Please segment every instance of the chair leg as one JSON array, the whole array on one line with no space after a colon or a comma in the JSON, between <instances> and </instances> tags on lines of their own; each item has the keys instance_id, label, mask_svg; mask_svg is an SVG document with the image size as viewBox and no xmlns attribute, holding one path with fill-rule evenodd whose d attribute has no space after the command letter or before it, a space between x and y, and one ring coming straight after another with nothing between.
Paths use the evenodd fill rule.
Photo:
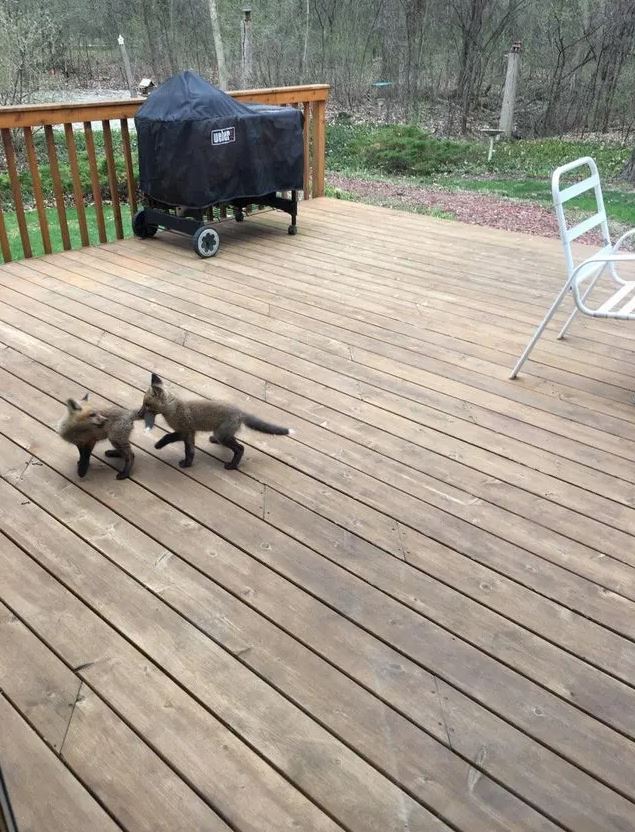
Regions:
<instances>
[{"instance_id":1,"label":"chair leg","mask_svg":"<svg viewBox=\"0 0 635 832\"><path fill-rule=\"evenodd\" d=\"M515 366L510 376L510 379L515 379L523 365L529 356L536 343L551 320L565 296L569 290L571 285L571 280L568 280L563 287L556 298L543 320L538 327Z\"/></svg>"},{"instance_id":2,"label":"chair leg","mask_svg":"<svg viewBox=\"0 0 635 832\"><path fill-rule=\"evenodd\" d=\"M557 340L563 340L576 315L577 315L578 309L574 308L557 337Z\"/></svg>"},{"instance_id":3,"label":"chair leg","mask_svg":"<svg viewBox=\"0 0 635 832\"><path fill-rule=\"evenodd\" d=\"M579 310L575 306L574 309L565 323L558 335L556 340L561 340L565 338L567 332ZM584 302L593 289L597 281L604 271L606 266L603 266L595 277L591 280L589 285L583 294L581 300Z\"/></svg>"}]
</instances>

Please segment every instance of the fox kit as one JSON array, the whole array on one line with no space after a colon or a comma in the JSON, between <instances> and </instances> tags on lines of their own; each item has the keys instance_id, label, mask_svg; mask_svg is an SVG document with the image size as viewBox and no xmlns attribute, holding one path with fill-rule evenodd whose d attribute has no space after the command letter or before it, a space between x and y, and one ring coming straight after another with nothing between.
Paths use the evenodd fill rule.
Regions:
<instances>
[{"instance_id":1,"label":"fox kit","mask_svg":"<svg viewBox=\"0 0 635 832\"><path fill-rule=\"evenodd\" d=\"M80 403L71 398L66 401L67 411L58 428L59 435L66 441L77 446L79 453L77 468L78 475L83 478L87 472L92 451L97 442L108 439L114 447L105 451L105 456L123 458L124 462L122 469L117 475L117 480L129 477L134 459L130 443L130 438L137 412L116 407L97 408L88 403L88 393Z\"/></svg>"},{"instance_id":2,"label":"fox kit","mask_svg":"<svg viewBox=\"0 0 635 832\"><path fill-rule=\"evenodd\" d=\"M185 458L178 463L182 467L191 467L194 458L195 436L196 431L211 432L210 441L233 450L233 459L224 465L226 469L237 469L244 452L244 446L235 440L235 435L242 425L263 433L275 435L288 435L294 433L290 429L270 424L243 412L239 408L219 402L202 399L184 400L177 397L166 388L161 378L153 373L151 377L151 384L144 397L143 404L138 415L145 419L146 429L151 430L154 425L156 415L161 414L174 432L165 435L154 446L159 449L174 442L183 441L185 448Z\"/></svg>"}]
</instances>

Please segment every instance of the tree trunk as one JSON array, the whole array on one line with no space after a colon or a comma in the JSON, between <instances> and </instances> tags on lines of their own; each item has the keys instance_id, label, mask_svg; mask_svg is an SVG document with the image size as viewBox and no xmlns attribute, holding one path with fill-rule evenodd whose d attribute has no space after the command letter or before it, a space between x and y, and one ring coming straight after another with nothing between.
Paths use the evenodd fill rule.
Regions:
<instances>
[{"instance_id":1,"label":"tree trunk","mask_svg":"<svg viewBox=\"0 0 635 832\"><path fill-rule=\"evenodd\" d=\"M300 70L300 76L301 82L305 80L307 64L308 48L310 25L310 0L306 0L305 11L305 20L304 31L303 46Z\"/></svg>"},{"instance_id":2,"label":"tree trunk","mask_svg":"<svg viewBox=\"0 0 635 832\"><path fill-rule=\"evenodd\" d=\"M152 69L154 76L157 80L161 78L162 72L156 49L152 24L152 5L151 0L143 0L142 5L142 12L150 56Z\"/></svg>"},{"instance_id":3,"label":"tree trunk","mask_svg":"<svg viewBox=\"0 0 635 832\"><path fill-rule=\"evenodd\" d=\"M635 184L635 148L634 148L628 161L626 165L621 174L621 178L625 179L634 184Z\"/></svg>"},{"instance_id":4,"label":"tree trunk","mask_svg":"<svg viewBox=\"0 0 635 832\"><path fill-rule=\"evenodd\" d=\"M460 22L462 33L462 39L459 70L458 87L457 91L460 109L460 129L462 134L466 134L469 117L474 105L474 100L480 85L480 69L482 45L482 32L485 13L490 0L471 0L467 13Z\"/></svg>"},{"instance_id":5,"label":"tree trunk","mask_svg":"<svg viewBox=\"0 0 635 832\"><path fill-rule=\"evenodd\" d=\"M208 0L210 18L217 61L219 86L224 89L227 89L228 81L225 61L223 41L219 22L217 4L217 0Z\"/></svg>"},{"instance_id":6,"label":"tree trunk","mask_svg":"<svg viewBox=\"0 0 635 832\"><path fill-rule=\"evenodd\" d=\"M419 111L420 81L424 33L424 22L426 11L426 0L410 0L404 3L405 19L406 47L405 82L405 109L406 117L409 121L414 115L415 121L418 117Z\"/></svg>"}]
</instances>

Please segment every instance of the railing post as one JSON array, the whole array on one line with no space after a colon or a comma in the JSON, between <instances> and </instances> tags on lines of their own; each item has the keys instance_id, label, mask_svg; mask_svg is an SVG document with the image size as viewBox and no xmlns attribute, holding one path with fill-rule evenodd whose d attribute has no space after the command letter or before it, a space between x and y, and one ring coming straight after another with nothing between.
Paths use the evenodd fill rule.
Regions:
<instances>
[{"instance_id":1,"label":"railing post","mask_svg":"<svg viewBox=\"0 0 635 832\"><path fill-rule=\"evenodd\" d=\"M131 99L135 97L135 87L129 58L125 44L124 37L120 34L118 37L118 43L121 54L123 67L127 82Z\"/></svg>"},{"instance_id":2,"label":"railing post","mask_svg":"<svg viewBox=\"0 0 635 832\"><path fill-rule=\"evenodd\" d=\"M324 196L325 190L325 152L326 148L325 125L325 118L326 100L313 101L312 126L312 191L311 195L313 198Z\"/></svg>"},{"instance_id":3,"label":"railing post","mask_svg":"<svg viewBox=\"0 0 635 832\"><path fill-rule=\"evenodd\" d=\"M311 198L311 181L310 174L311 170L310 163L310 123L311 107L309 102L303 102L303 108L304 120L303 129L304 151L303 191L304 200Z\"/></svg>"},{"instance_id":4,"label":"railing post","mask_svg":"<svg viewBox=\"0 0 635 832\"><path fill-rule=\"evenodd\" d=\"M0 251L2 254L4 264L12 261L12 256L2 209L0 206Z\"/></svg>"},{"instance_id":5,"label":"railing post","mask_svg":"<svg viewBox=\"0 0 635 832\"><path fill-rule=\"evenodd\" d=\"M42 190L41 180L33 137L32 130L30 127L24 127L23 132L29 167L31 175L33 194L36 204L44 253L48 254L52 253L52 249L45 202Z\"/></svg>"},{"instance_id":6,"label":"railing post","mask_svg":"<svg viewBox=\"0 0 635 832\"><path fill-rule=\"evenodd\" d=\"M512 46L508 56L508 61L506 79L499 123L499 131L507 138L511 138L513 130L513 124L515 104L520 63L521 43L516 41Z\"/></svg>"},{"instance_id":7,"label":"railing post","mask_svg":"<svg viewBox=\"0 0 635 832\"><path fill-rule=\"evenodd\" d=\"M19 175L17 169L16 158L10 129L6 128L1 131L7 167L16 215L24 256L26 259L32 257L32 252L24 206L21 191Z\"/></svg>"}]
</instances>

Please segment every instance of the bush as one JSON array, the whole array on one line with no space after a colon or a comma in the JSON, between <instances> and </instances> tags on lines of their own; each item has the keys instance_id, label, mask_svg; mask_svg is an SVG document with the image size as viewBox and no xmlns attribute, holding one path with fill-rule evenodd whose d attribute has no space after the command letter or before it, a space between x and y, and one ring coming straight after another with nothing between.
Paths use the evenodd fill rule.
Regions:
<instances>
[{"instance_id":1,"label":"bush","mask_svg":"<svg viewBox=\"0 0 635 832\"><path fill-rule=\"evenodd\" d=\"M360 147L373 140L379 129L375 126L368 124L352 124L339 122L327 124L327 138L326 147L327 167L331 170L362 170L363 164L360 155Z\"/></svg>"},{"instance_id":2,"label":"bush","mask_svg":"<svg viewBox=\"0 0 635 832\"><path fill-rule=\"evenodd\" d=\"M384 173L393 174L406 174L418 176L429 176L435 174L449 172L465 166L474 155L473 145L467 142L435 139L414 126L398 126L378 130L373 140L359 149L366 166Z\"/></svg>"}]
</instances>

